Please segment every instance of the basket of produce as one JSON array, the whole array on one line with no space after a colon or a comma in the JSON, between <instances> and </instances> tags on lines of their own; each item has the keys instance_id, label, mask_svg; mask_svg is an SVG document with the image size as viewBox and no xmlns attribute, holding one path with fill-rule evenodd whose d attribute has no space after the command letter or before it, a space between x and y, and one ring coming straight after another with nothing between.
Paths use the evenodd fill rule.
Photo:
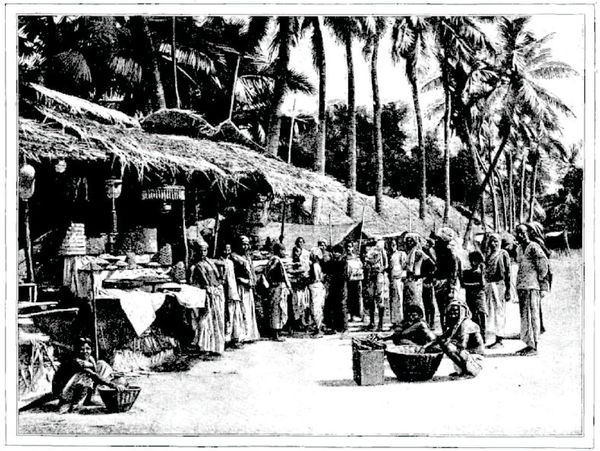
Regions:
<instances>
[{"instance_id":1,"label":"basket of produce","mask_svg":"<svg viewBox=\"0 0 600 451\"><path fill-rule=\"evenodd\" d=\"M135 402L139 395L141 388L136 386L129 386L120 391L113 388L103 387L98 389L101 398L109 412L114 413L125 412L129 411Z\"/></svg>"},{"instance_id":2,"label":"basket of produce","mask_svg":"<svg viewBox=\"0 0 600 451\"><path fill-rule=\"evenodd\" d=\"M422 381L429 380L433 377L439 366L443 356L443 352L419 352L419 347L406 345L399 345L386 348L385 354L392 370L399 381Z\"/></svg>"},{"instance_id":3,"label":"basket of produce","mask_svg":"<svg viewBox=\"0 0 600 451\"><path fill-rule=\"evenodd\" d=\"M380 385L384 383L384 356L385 344L380 341L375 337L369 337L365 338L352 338L353 362L353 377L355 382L359 385Z\"/></svg>"}]
</instances>

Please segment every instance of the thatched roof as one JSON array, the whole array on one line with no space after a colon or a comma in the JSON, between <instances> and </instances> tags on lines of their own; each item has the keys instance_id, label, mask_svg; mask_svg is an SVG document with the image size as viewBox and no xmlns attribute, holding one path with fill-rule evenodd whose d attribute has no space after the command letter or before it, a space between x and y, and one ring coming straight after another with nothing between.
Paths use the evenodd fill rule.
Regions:
<instances>
[{"instance_id":1,"label":"thatched roof","mask_svg":"<svg viewBox=\"0 0 600 451\"><path fill-rule=\"evenodd\" d=\"M365 231L371 235L393 234L410 229L427 234L434 225L442 225L443 201L431 197L429 208L430 214L425 222L418 219L418 201L413 199L384 197L384 215L377 214L374 209L374 198L356 193L356 218L350 218L345 213L349 190L334 178L289 165L280 159L256 152L238 144L182 136L148 133L141 129L137 121L120 112L99 106L87 101L53 91L37 85L32 85L38 98L33 107L37 113L34 118L19 117L19 153L30 161L59 158L83 161L104 161L115 155L126 165L133 165L141 175L146 171L195 173L201 172L216 182L226 186L250 179L265 180L274 195L303 197L306 201L304 208L309 211L313 195L321 198L323 203L317 224L327 225L330 221L334 225L346 225L361 221L364 208ZM467 219L454 209L450 209L450 225L457 229L464 229Z\"/></svg>"},{"instance_id":2,"label":"thatched roof","mask_svg":"<svg viewBox=\"0 0 600 451\"><path fill-rule=\"evenodd\" d=\"M40 100L34 104L39 116L35 119L20 117L19 122L19 150L23 156L32 161L61 158L88 161L106 160L112 155L119 157L123 164L135 166L141 175L147 171L175 172L180 171L191 173L199 171L218 181L225 182L237 182L254 176L266 180L275 195L309 197L313 195L326 196L331 192L344 190L343 186L332 178L291 166L279 159L252 151L238 144L179 136L150 133L143 131L134 119L115 111L35 85L34 86ZM108 125L89 118L92 111L97 115L111 111L116 116L121 117L121 121Z\"/></svg>"}]
</instances>

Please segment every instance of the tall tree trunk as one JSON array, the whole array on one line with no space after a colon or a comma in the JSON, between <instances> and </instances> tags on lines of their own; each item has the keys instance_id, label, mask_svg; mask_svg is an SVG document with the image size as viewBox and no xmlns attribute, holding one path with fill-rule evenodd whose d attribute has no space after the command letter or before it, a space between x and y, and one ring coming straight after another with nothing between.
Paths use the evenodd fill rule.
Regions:
<instances>
[{"instance_id":1,"label":"tall tree trunk","mask_svg":"<svg viewBox=\"0 0 600 451\"><path fill-rule=\"evenodd\" d=\"M493 214L493 226L494 232L499 232L499 219L498 202L496 188L495 176L492 176L490 180L491 201Z\"/></svg>"},{"instance_id":2,"label":"tall tree trunk","mask_svg":"<svg viewBox=\"0 0 600 451\"><path fill-rule=\"evenodd\" d=\"M371 78L373 98L373 104L374 142L376 154L376 164L377 170L375 192L375 211L381 215L383 207L383 182L384 178L383 157L383 150L381 124L381 107L378 82L378 75L377 68L379 44L379 38L377 35L374 39L371 60Z\"/></svg>"},{"instance_id":3,"label":"tall tree trunk","mask_svg":"<svg viewBox=\"0 0 600 451\"><path fill-rule=\"evenodd\" d=\"M519 223L522 223L524 220L524 213L525 191L526 167L527 158L527 154L524 154L521 160L521 168L519 190L520 188L519 199Z\"/></svg>"},{"instance_id":4,"label":"tall tree trunk","mask_svg":"<svg viewBox=\"0 0 600 451\"><path fill-rule=\"evenodd\" d=\"M144 54L145 52L146 69L148 76L147 82L149 85L150 90L152 107L156 109L161 109L166 108L166 104L163 85L161 79L157 54L152 37L146 16L136 16L131 19L137 24L143 44Z\"/></svg>"},{"instance_id":5,"label":"tall tree trunk","mask_svg":"<svg viewBox=\"0 0 600 451\"><path fill-rule=\"evenodd\" d=\"M529 214L528 221L534 221L534 211L536 196L536 192L537 174L539 165L540 155L536 152L533 156L532 167L532 173L530 181L530 187L529 210Z\"/></svg>"},{"instance_id":6,"label":"tall tree trunk","mask_svg":"<svg viewBox=\"0 0 600 451\"><path fill-rule=\"evenodd\" d=\"M291 39L291 17L278 17L279 27L278 32L280 36L279 42L278 59L276 65L276 73L271 110L267 135L267 151L270 155L277 156L280 142L281 120L280 122L281 109L284 103L287 78L287 71L289 66Z\"/></svg>"},{"instance_id":7,"label":"tall tree trunk","mask_svg":"<svg viewBox=\"0 0 600 451\"><path fill-rule=\"evenodd\" d=\"M171 53L173 68L173 74L174 92L176 103L176 108L180 108L181 106L178 88L178 72L177 68L176 47L176 16L172 16L172 34Z\"/></svg>"},{"instance_id":8,"label":"tall tree trunk","mask_svg":"<svg viewBox=\"0 0 600 451\"><path fill-rule=\"evenodd\" d=\"M423 128L419 94L418 83L416 72L416 57L412 57L406 59L406 70L407 78L411 86L417 129L417 142L420 158L420 185L419 208L419 218L424 220L427 213L427 207L426 203L427 199L427 157L424 146L423 139Z\"/></svg>"},{"instance_id":9,"label":"tall tree trunk","mask_svg":"<svg viewBox=\"0 0 600 451\"><path fill-rule=\"evenodd\" d=\"M443 222L445 225L449 220L450 201L451 203L450 194L450 153L449 149L450 129L450 95L447 83L445 83L445 97L444 128L444 190L445 188Z\"/></svg>"},{"instance_id":10,"label":"tall tree trunk","mask_svg":"<svg viewBox=\"0 0 600 451\"><path fill-rule=\"evenodd\" d=\"M495 177L499 189L500 197L500 201L502 206L501 210L502 216L502 224L504 230L511 230L509 224L507 199L504 186L501 178L498 172L496 170Z\"/></svg>"},{"instance_id":11,"label":"tall tree trunk","mask_svg":"<svg viewBox=\"0 0 600 451\"><path fill-rule=\"evenodd\" d=\"M318 145L315 166L315 171L325 175L326 157L326 60L323 37L322 28L322 17L316 17L313 22L316 46L315 50L318 68L319 80L318 118L317 145Z\"/></svg>"},{"instance_id":12,"label":"tall tree trunk","mask_svg":"<svg viewBox=\"0 0 600 451\"><path fill-rule=\"evenodd\" d=\"M514 176L514 166L513 155L510 150L505 150L505 160L506 162L508 199L507 206L506 210L508 211L508 224L505 223L505 228L511 231L514 230L515 207ZM500 185L501 187L502 185L499 179Z\"/></svg>"},{"instance_id":13,"label":"tall tree trunk","mask_svg":"<svg viewBox=\"0 0 600 451\"><path fill-rule=\"evenodd\" d=\"M478 193L473 202L472 205L468 223L465 231L464 238L464 244L466 245L468 241L471 232L477 204L491 177L496 167L500 157L508 141L509 135L510 130L508 130L502 140L486 173L483 181L478 188Z\"/></svg>"},{"instance_id":14,"label":"tall tree trunk","mask_svg":"<svg viewBox=\"0 0 600 451\"><path fill-rule=\"evenodd\" d=\"M355 90L354 67L352 51L352 35L348 33L345 40L345 44L348 75L348 107L349 121L347 142L349 169L348 187L350 190L347 207L347 213L349 217L354 217L355 198L357 185L357 161L356 138L356 111Z\"/></svg>"}]
</instances>

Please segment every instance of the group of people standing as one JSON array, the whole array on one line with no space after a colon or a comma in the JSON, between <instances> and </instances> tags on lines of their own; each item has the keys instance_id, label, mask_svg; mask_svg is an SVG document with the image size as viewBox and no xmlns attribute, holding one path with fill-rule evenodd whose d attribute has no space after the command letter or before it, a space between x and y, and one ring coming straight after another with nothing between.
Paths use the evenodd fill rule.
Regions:
<instances>
[{"instance_id":1,"label":"group of people standing","mask_svg":"<svg viewBox=\"0 0 600 451\"><path fill-rule=\"evenodd\" d=\"M197 260L191 268L190 279L191 284L203 289L205 294L205 309L190 309L188 314L196 316L189 322L195 326L195 334L191 345L199 350L219 354L223 353L226 343L235 348L244 342L256 341L259 337L256 314L254 292L257 278L250 254L250 240L243 235L238 241L235 250L227 243L220 259L208 259L208 244L203 240L196 242L197 252Z\"/></svg>"},{"instance_id":2,"label":"group of people standing","mask_svg":"<svg viewBox=\"0 0 600 451\"><path fill-rule=\"evenodd\" d=\"M398 285L404 283L404 300L405 312L409 315L399 324L395 324L394 333L386 338L399 342L415 344L419 346L452 339L458 350L468 350L481 354L485 348L492 349L500 347L506 334L506 302L519 301L521 325L520 338L526 346L517 353L523 355L536 355L538 347L540 334L544 332L541 299L550 288L552 277L548 261L550 253L544 243L542 230L538 223L519 224L515 231L517 246L513 247L512 235L506 235L504 241L498 233L487 234L479 247L468 254L469 266L463 270L452 228L442 228L436 232L418 256L421 263L420 276L409 263L406 273L401 272L400 282L394 280L394 270L390 269L391 283ZM435 313L433 299L435 299L439 313L442 336L433 335ZM518 266L515 279L512 269L513 262ZM460 294L460 287L464 288L464 298ZM413 281L421 279L420 286ZM491 336L491 340L486 344L486 338ZM391 305L392 314L394 307L392 298ZM402 261L403 255L397 260Z\"/></svg>"},{"instance_id":3,"label":"group of people standing","mask_svg":"<svg viewBox=\"0 0 600 451\"><path fill-rule=\"evenodd\" d=\"M323 239L313 248L307 251L303 237L297 238L291 252L291 262L283 243L274 242L270 259L258 278L250 253L250 240L244 236L238 240L236 248L226 245L220 259L208 259L208 246L204 241L198 244L198 258L191 271L191 283L206 290L206 309L199 311L198 326L193 344L201 350L222 353L227 342L233 347L259 338L258 306L269 337L280 342L282 331L301 331L315 334L347 331L350 321L368 321L366 328L382 330L387 308L393 328L401 330L410 313L420 312L423 321L432 331L439 327L443 331L447 330L448 309L460 301L459 311L476 327L486 348L498 348L505 336L506 303L518 299L521 313L521 338L526 345L521 354L535 354L543 327L540 299L549 288L548 252L543 243L543 234L538 224L520 224L515 230L517 251L511 248L512 241L497 234L487 234L481 244L468 255L469 265L464 269L457 243L455 231L449 227L442 227L425 239L415 233L405 233L400 239L372 241L359 249L350 241L329 248ZM518 263L516 279L511 268Z\"/></svg>"}]
</instances>

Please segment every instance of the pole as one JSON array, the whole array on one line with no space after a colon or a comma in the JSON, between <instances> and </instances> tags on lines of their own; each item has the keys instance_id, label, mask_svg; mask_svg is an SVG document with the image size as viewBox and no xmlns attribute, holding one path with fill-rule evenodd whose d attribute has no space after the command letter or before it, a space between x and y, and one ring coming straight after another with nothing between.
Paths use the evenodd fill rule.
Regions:
<instances>
[{"instance_id":1,"label":"pole","mask_svg":"<svg viewBox=\"0 0 600 451\"><path fill-rule=\"evenodd\" d=\"M362 210L362 215L361 219L359 236L358 255L360 256L361 254L362 238L364 223L365 206Z\"/></svg>"},{"instance_id":2,"label":"pole","mask_svg":"<svg viewBox=\"0 0 600 451\"><path fill-rule=\"evenodd\" d=\"M240 55L238 54L237 56L235 69L234 72L234 77L232 85L232 90L230 98L230 106L229 110L228 121L232 121L232 117L235 99L235 89L237 81L240 62Z\"/></svg>"},{"instance_id":3,"label":"pole","mask_svg":"<svg viewBox=\"0 0 600 451\"><path fill-rule=\"evenodd\" d=\"M331 213L330 211L328 216L329 234L329 245L332 246L332 228L331 217Z\"/></svg>"},{"instance_id":4,"label":"pole","mask_svg":"<svg viewBox=\"0 0 600 451\"><path fill-rule=\"evenodd\" d=\"M176 45L176 16L172 16L172 34L171 53L173 66L174 78L174 90L176 102L176 108L180 108L181 106L180 98L178 89L177 72Z\"/></svg>"},{"instance_id":5,"label":"pole","mask_svg":"<svg viewBox=\"0 0 600 451\"><path fill-rule=\"evenodd\" d=\"M283 203L281 226L281 230L279 239L280 243L283 243L284 237L285 224L286 216L287 202L287 198L285 197L284 196Z\"/></svg>"},{"instance_id":6,"label":"pole","mask_svg":"<svg viewBox=\"0 0 600 451\"><path fill-rule=\"evenodd\" d=\"M216 258L217 254L218 233L219 232L220 224L219 214L217 210L217 213L215 219L215 224L213 234L214 234L213 241L213 258Z\"/></svg>"},{"instance_id":7,"label":"pole","mask_svg":"<svg viewBox=\"0 0 600 451\"><path fill-rule=\"evenodd\" d=\"M91 281L91 302L93 321L93 332L94 340L95 356L97 362L99 358L98 328L97 321L96 299L95 294L95 277L94 272L93 265L91 262L89 265L89 269Z\"/></svg>"},{"instance_id":8,"label":"pole","mask_svg":"<svg viewBox=\"0 0 600 451\"><path fill-rule=\"evenodd\" d=\"M296 98L294 98L294 100L292 110L291 124L290 129L288 145L288 158L287 163L291 165L291 155L293 136L294 131L295 115Z\"/></svg>"},{"instance_id":9,"label":"pole","mask_svg":"<svg viewBox=\"0 0 600 451\"><path fill-rule=\"evenodd\" d=\"M186 269L186 273L189 266L189 252L187 240L187 233L185 219L185 199L181 200L182 222L182 235L184 250L184 264Z\"/></svg>"},{"instance_id":10,"label":"pole","mask_svg":"<svg viewBox=\"0 0 600 451\"><path fill-rule=\"evenodd\" d=\"M24 223L25 245L25 254L27 277L27 281L30 283L34 283L35 281L33 266L32 249L31 237L30 232L29 209L29 200L23 200L23 215Z\"/></svg>"},{"instance_id":11,"label":"pole","mask_svg":"<svg viewBox=\"0 0 600 451\"><path fill-rule=\"evenodd\" d=\"M116 203L114 195L111 199L111 213L112 217L111 224L111 233L109 234L110 242L110 253L116 253L115 246L118 227L118 221L116 209Z\"/></svg>"}]
</instances>

